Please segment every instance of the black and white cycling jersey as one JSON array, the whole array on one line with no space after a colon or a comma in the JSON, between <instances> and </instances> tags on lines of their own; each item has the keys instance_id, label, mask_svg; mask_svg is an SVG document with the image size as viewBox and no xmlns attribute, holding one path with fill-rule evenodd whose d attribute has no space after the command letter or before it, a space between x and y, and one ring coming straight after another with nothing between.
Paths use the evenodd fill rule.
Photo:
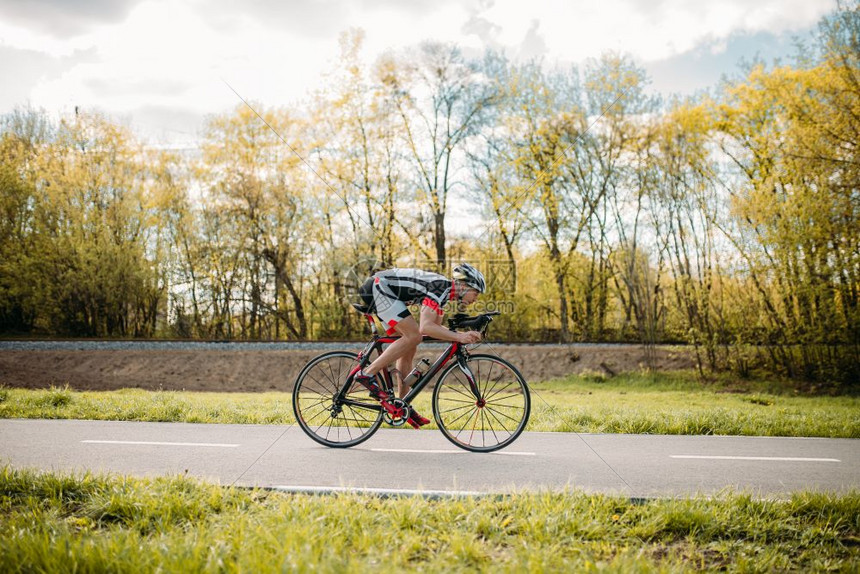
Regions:
<instances>
[{"instance_id":1,"label":"black and white cycling jersey","mask_svg":"<svg viewBox=\"0 0 860 574\"><path fill-rule=\"evenodd\" d=\"M399 321L410 315L406 305L420 304L431 308L442 316L444 306L452 296L453 288L452 280L438 273L409 268L393 268L376 273L363 284L359 291L361 296L372 312L376 313L383 322L390 333Z\"/></svg>"}]
</instances>

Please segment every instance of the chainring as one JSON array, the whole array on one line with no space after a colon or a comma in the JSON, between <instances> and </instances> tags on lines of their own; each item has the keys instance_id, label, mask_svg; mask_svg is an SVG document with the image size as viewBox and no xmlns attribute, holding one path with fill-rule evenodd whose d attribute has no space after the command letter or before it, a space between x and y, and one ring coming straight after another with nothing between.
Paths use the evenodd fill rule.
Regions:
<instances>
[{"instance_id":1,"label":"chainring","mask_svg":"<svg viewBox=\"0 0 860 574\"><path fill-rule=\"evenodd\" d=\"M382 402L383 412L383 421L390 426L399 427L406 423L410 412L410 406L403 400L400 398Z\"/></svg>"}]
</instances>

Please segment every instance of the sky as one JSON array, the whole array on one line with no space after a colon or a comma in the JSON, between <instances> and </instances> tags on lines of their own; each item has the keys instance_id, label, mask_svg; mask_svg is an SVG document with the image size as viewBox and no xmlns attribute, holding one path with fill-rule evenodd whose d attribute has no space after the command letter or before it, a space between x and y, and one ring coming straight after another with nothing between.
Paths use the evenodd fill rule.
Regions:
<instances>
[{"instance_id":1,"label":"sky","mask_svg":"<svg viewBox=\"0 0 860 574\"><path fill-rule=\"evenodd\" d=\"M548 65L580 64L609 50L630 54L651 78L650 89L659 94L690 94L716 85L724 75L737 74L740 60L791 58L795 37L808 37L821 17L836 9L834 0L429 0L243 0L0 0L0 115L26 104L57 115L73 113L74 108L97 109L128 125L151 144L193 145L207 115L228 111L241 103L226 82L245 98L269 107L298 103L320 84L324 71L332 69L339 55L339 35L355 27L365 31L364 55L369 63L387 51L399 51L425 40L455 43L468 53L478 54L487 48L504 50L512 60L540 58Z\"/></svg>"}]
</instances>

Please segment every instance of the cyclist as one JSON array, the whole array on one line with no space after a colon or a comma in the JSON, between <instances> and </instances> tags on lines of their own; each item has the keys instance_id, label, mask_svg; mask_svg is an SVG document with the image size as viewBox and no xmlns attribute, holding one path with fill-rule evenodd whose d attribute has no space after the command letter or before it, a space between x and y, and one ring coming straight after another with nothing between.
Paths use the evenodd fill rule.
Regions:
<instances>
[{"instance_id":1,"label":"cyclist","mask_svg":"<svg viewBox=\"0 0 860 574\"><path fill-rule=\"evenodd\" d=\"M359 292L370 312L375 313L385 326L389 335L397 333L401 337L389 346L380 356L354 376L354 380L369 389L372 397L384 400L391 398L376 382L376 374L386 366L397 361L396 367L399 396L404 397L411 388L403 383L403 376L410 371L417 347L425 336L440 340L469 344L479 342L482 336L478 331L454 332L442 326L443 308L448 301L455 301L464 305L471 305L486 288L484 276L473 266L463 263L454 268L450 279L440 274L417 269L395 268L377 272L362 285ZM413 409L407 422L416 428L431 422ZM412 317L406 305L421 303L419 322Z\"/></svg>"}]
</instances>

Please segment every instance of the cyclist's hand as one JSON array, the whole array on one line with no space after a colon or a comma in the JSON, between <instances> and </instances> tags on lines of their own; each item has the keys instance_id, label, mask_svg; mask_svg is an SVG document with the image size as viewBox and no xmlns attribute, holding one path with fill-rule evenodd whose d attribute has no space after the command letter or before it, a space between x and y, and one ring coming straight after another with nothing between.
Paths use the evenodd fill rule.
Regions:
<instances>
[{"instance_id":1,"label":"cyclist's hand","mask_svg":"<svg viewBox=\"0 0 860 574\"><path fill-rule=\"evenodd\" d=\"M469 331L460 334L460 338L459 342L463 344L470 344L479 342L482 338L481 333L476 331Z\"/></svg>"}]
</instances>

